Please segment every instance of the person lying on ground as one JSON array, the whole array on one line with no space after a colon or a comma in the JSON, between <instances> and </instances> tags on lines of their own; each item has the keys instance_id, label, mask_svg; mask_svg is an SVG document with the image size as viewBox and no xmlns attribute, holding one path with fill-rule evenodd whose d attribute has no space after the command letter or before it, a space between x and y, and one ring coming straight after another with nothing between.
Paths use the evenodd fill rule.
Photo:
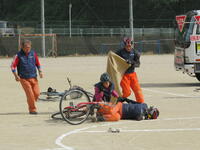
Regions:
<instances>
[{"instance_id":1,"label":"person lying on ground","mask_svg":"<svg viewBox=\"0 0 200 150\"><path fill-rule=\"evenodd\" d=\"M157 119L159 115L159 111L158 109L151 106L152 107L147 107L149 106L145 103L139 103L135 101L125 98L118 98L118 100L117 104L105 103L99 103L99 109L97 110L95 119L92 120L93 122L98 121L118 121L121 119L136 120L141 121L139 120L150 119Z\"/></svg>"}]
</instances>

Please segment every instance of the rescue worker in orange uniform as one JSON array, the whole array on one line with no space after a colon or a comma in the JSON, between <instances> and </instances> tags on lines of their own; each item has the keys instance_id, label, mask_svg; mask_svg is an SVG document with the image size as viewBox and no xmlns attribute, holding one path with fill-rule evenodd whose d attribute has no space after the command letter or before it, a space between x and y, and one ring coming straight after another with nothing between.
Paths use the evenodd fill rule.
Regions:
<instances>
[{"instance_id":1,"label":"rescue worker in orange uniform","mask_svg":"<svg viewBox=\"0 0 200 150\"><path fill-rule=\"evenodd\" d=\"M17 53L11 65L11 69L16 81L21 83L22 86L25 92L27 99L29 113L35 115L37 114L37 111L35 103L36 102L38 98L40 93L39 88L39 86L37 78L37 72L36 67L38 70L40 78L43 78L43 74L41 68L41 67L38 56L37 56L36 52L31 49L31 41L27 40L26 40L24 41L23 41L21 46L22 46L21 50ZM17 71L16 69L17 67Z\"/></svg>"},{"instance_id":2,"label":"rescue worker in orange uniform","mask_svg":"<svg viewBox=\"0 0 200 150\"><path fill-rule=\"evenodd\" d=\"M116 52L116 54L123 58L127 63L131 65L125 72L120 83L120 85L122 89L122 93L123 93L122 97L125 98L129 97L131 94L131 89L132 89L135 95L137 103L144 103L144 99L141 88L138 81L137 75L135 71L135 67L140 65L140 55L137 51L132 48L133 43L131 39L132 38L124 38L124 48L121 49Z\"/></svg>"},{"instance_id":3,"label":"rescue worker in orange uniform","mask_svg":"<svg viewBox=\"0 0 200 150\"><path fill-rule=\"evenodd\" d=\"M149 106L145 103L139 103L135 101L125 98L118 98L118 102L117 104L105 103L99 103L99 108L97 112L96 120L99 121L119 121L120 119L127 120L136 120L138 121L146 119L157 119L157 118L159 115L159 111L157 108L151 107L147 107ZM124 103L125 102L127 103Z\"/></svg>"}]
</instances>

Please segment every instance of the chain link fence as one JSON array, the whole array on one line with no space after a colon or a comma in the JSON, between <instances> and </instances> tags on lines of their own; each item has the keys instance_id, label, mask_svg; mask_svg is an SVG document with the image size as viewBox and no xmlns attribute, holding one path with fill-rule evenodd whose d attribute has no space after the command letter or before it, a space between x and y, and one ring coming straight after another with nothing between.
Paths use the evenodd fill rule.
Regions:
<instances>
[{"instance_id":1,"label":"chain link fence","mask_svg":"<svg viewBox=\"0 0 200 150\"><path fill-rule=\"evenodd\" d=\"M110 50L114 51L122 47L121 40L122 42L123 37L130 35L130 28L72 28L71 33L72 37L69 36L70 32L68 28L47 28L45 31L46 34L56 34L56 41L57 53L58 56L71 55L78 54L82 55L93 54L107 54ZM134 28L134 38L135 48L142 53L154 53L158 54L167 53L173 53L174 49L174 45L173 41L174 37L174 32L175 32L173 28ZM19 34L40 34L42 29L36 28L22 28L20 29L15 29L15 34L11 36L0 36L0 56L12 56L18 51L19 43L18 45L19 39ZM36 38L32 38L31 40L33 44L33 48L37 51L40 56L42 56L42 44L40 40L42 38L40 37ZM51 48L51 41L46 37L46 54L48 54L48 47Z\"/></svg>"}]
</instances>

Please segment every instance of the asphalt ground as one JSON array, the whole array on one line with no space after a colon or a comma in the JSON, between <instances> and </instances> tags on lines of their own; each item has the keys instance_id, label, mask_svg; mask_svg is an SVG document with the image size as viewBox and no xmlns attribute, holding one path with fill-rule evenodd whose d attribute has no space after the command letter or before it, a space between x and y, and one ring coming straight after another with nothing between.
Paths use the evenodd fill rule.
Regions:
<instances>
[{"instance_id":1,"label":"asphalt ground","mask_svg":"<svg viewBox=\"0 0 200 150\"><path fill-rule=\"evenodd\" d=\"M147 120L139 121L123 120L116 122L107 122L93 123L88 121L80 125L71 125L61 120L51 120L51 114L59 110L59 102L49 102L37 101L38 115L29 115L28 113L25 95L21 85L15 81L13 76L10 70L10 66L12 59L1 59L0 64L0 93L1 97L0 102L0 150L91 150L123 150L198 150L200 146L200 91L195 89L200 88L200 83L194 78L180 72L175 71L173 64L174 55L141 55L141 66L136 70L143 92L145 98L145 102L149 105L153 105L160 110L160 117L156 120ZM58 91L63 91L69 87L67 83L67 77L71 78L72 84L79 85L88 91L93 92L93 85L99 81L99 77L106 69L107 56L87 56L83 57L71 57L49 58L39 58L43 66L44 78L39 80L41 91L45 91L50 86L54 88ZM110 127L114 129L120 129L119 133L107 132ZM130 99L135 99L132 94Z\"/></svg>"}]
</instances>

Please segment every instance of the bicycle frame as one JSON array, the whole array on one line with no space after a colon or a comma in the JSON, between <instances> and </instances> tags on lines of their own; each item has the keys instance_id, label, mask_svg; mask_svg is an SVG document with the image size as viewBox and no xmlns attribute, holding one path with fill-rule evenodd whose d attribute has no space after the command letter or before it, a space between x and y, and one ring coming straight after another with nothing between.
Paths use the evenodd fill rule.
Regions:
<instances>
[{"instance_id":1,"label":"bicycle frame","mask_svg":"<svg viewBox=\"0 0 200 150\"><path fill-rule=\"evenodd\" d=\"M70 106L64 107L64 111L66 109L67 110L68 109L72 109L72 111L76 111L77 109L75 108L79 108L87 105L92 105L99 104L99 102L82 102L80 103L79 103L75 106Z\"/></svg>"},{"instance_id":2,"label":"bicycle frame","mask_svg":"<svg viewBox=\"0 0 200 150\"><path fill-rule=\"evenodd\" d=\"M73 89L79 89L85 91L90 98L93 98L93 94L89 92L84 90L84 89L80 87L75 85L73 86L72 87L71 81L67 76L67 79L69 87L68 89L62 92L57 92L56 89L53 89L54 90L49 92L47 89L47 92L41 92L40 95L39 100L48 101L53 101L60 100L61 97L67 92ZM49 87L50 88L52 89L53 88Z\"/></svg>"}]
</instances>

